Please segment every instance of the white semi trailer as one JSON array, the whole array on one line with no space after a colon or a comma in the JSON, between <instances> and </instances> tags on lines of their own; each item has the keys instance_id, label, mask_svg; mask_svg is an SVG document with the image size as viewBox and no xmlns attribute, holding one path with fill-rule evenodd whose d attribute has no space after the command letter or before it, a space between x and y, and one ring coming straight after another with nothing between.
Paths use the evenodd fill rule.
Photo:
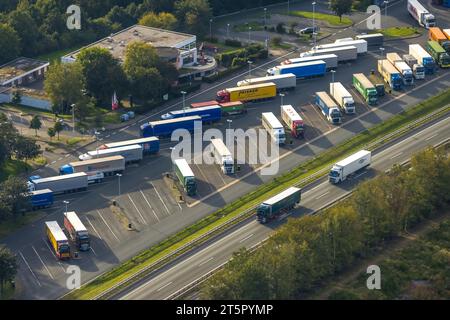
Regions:
<instances>
[{"instance_id":1,"label":"white semi trailer","mask_svg":"<svg viewBox=\"0 0 450 320\"><path fill-rule=\"evenodd\" d=\"M330 171L329 176L329 181L335 184L339 183L343 181L352 174L370 165L371 161L371 152L366 150L362 150L334 164Z\"/></svg>"},{"instance_id":2,"label":"white semi trailer","mask_svg":"<svg viewBox=\"0 0 450 320\"><path fill-rule=\"evenodd\" d=\"M334 99L343 111L347 114L354 114L355 112L355 103L353 98L349 91L343 86L341 82L332 82L334 83L330 83L329 93Z\"/></svg>"},{"instance_id":3,"label":"white semi trailer","mask_svg":"<svg viewBox=\"0 0 450 320\"><path fill-rule=\"evenodd\" d=\"M224 143L222 139L211 139L212 152L212 156L214 157L216 164L218 164L221 168L222 172L225 174L232 174L235 172L234 167L234 161L231 153Z\"/></svg>"},{"instance_id":4,"label":"white semi trailer","mask_svg":"<svg viewBox=\"0 0 450 320\"><path fill-rule=\"evenodd\" d=\"M296 75L291 73L285 74L255 78L248 79L237 82L238 87L258 84L270 82L275 83L277 91L281 91L288 90L296 88Z\"/></svg>"},{"instance_id":5,"label":"white semi trailer","mask_svg":"<svg viewBox=\"0 0 450 320\"><path fill-rule=\"evenodd\" d=\"M410 14L419 24L420 25L428 29L428 28L436 26L436 21L434 15L429 12L418 0L408 0L407 3L407 9Z\"/></svg>"}]
</instances>

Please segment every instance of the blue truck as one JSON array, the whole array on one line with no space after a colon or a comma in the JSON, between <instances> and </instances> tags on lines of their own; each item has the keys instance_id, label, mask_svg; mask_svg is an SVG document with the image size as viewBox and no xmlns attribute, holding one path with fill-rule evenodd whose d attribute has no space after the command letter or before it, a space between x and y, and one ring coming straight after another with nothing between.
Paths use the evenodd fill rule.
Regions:
<instances>
[{"instance_id":1,"label":"blue truck","mask_svg":"<svg viewBox=\"0 0 450 320\"><path fill-rule=\"evenodd\" d=\"M30 205L32 210L40 209L52 206L54 201L53 193L52 190L48 189L44 189L40 190L30 191L29 194Z\"/></svg>"},{"instance_id":2,"label":"blue truck","mask_svg":"<svg viewBox=\"0 0 450 320\"><path fill-rule=\"evenodd\" d=\"M281 65L271 68L267 70L267 75L272 76L281 75L291 73L295 74L297 79L304 78L309 78L321 76L325 75L327 67L326 62L322 60L318 60L316 61L312 61L301 63L289 64L285 65Z\"/></svg>"},{"instance_id":3,"label":"blue truck","mask_svg":"<svg viewBox=\"0 0 450 320\"><path fill-rule=\"evenodd\" d=\"M190 108L188 109L171 111L161 116L161 120L166 120L184 117L193 116L197 115L201 117L202 122L211 122L220 121L222 114L222 110L221 106L217 105L208 106L197 108Z\"/></svg>"},{"instance_id":4,"label":"blue truck","mask_svg":"<svg viewBox=\"0 0 450 320\"><path fill-rule=\"evenodd\" d=\"M338 105L336 103L325 91L320 91L322 92L316 92L315 95L315 103L320 109L322 113L327 119L327 120L333 124L338 124L342 122L342 115Z\"/></svg>"},{"instance_id":5,"label":"blue truck","mask_svg":"<svg viewBox=\"0 0 450 320\"><path fill-rule=\"evenodd\" d=\"M401 73L386 59L382 59L384 60L378 60L377 65L378 63L378 71L383 78L385 82L389 85L391 89L396 90L401 90L401 89L403 85L403 81Z\"/></svg>"},{"instance_id":6,"label":"blue truck","mask_svg":"<svg viewBox=\"0 0 450 320\"><path fill-rule=\"evenodd\" d=\"M185 117L166 120L154 121L144 124L140 126L140 132L142 137L148 137L152 136L161 137L166 137L171 135L175 130L179 129L183 129L187 130L191 132L194 131L195 123L200 123L201 128L202 118L197 115L195 116Z\"/></svg>"},{"instance_id":7,"label":"blue truck","mask_svg":"<svg viewBox=\"0 0 450 320\"><path fill-rule=\"evenodd\" d=\"M418 62L420 64L425 68L425 74L429 75L434 73L436 68L436 64L434 60L430 54L419 44L410 44L409 47L409 54L413 56Z\"/></svg>"}]
</instances>

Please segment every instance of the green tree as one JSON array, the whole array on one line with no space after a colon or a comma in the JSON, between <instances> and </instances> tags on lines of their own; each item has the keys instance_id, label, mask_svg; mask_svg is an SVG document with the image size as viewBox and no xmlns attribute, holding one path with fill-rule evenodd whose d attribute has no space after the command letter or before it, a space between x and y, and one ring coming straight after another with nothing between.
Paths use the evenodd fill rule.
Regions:
<instances>
[{"instance_id":1,"label":"green tree","mask_svg":"<svg viewBox=\"0 0 450 320\"><path fill-rule=\"evenodd\" d=\"M53 126L55 133L56 131L57 137L58 141L59 140L60 134L60 132L64 130L64 128L63 124L59 121L57 121L56 123L55 121L54 128Z\"/></svg>"},{"instance_id":2,"label":"green tree","mask_svg":"<svg viewBox=\"0 0 450 320\"><path fill-rule=\"evenodd\" d=\"M211 9L207 0L179 0L175 2L175 13L176 17L180 24L180 29L186 32L194 34L202 38L207 32L210 18L212 17Z\"/></svg>"},{"instance_id":3,"label":"green tree","mask_svg":"<svg viewBox=\"0 0 450 320\"><path fill-rule=\"evenodd\" d=\"M54 127L49 127L47 131L47 133L51 140L53 139L54 136L55 138L56 132Z\"/></svg>"},{"instance_id":4,"label":"green tree","mask_svg":"<svg viewBox=\"0 0 450 320\"><path fill-rule=\"evenodd\" d=\"M20 91L18 90L14 90L13 95L11 102L14 104L20 104L22 100L22 95Z\"/></svg>"},{"instance_id":5,"label":"green tree","mask_svg":"<svg viewBox=\"0 0 450 320\"><path fill-rule=\"evenodd\" d=\"M38 54L37 50L39 38L41 36L39 32L38 27L30 13L27 11L22 11L18 9L9 14L8 19L8 23L17 33L21 41L22 54L26 56L34 56Z\"/></svg>"},{"instance_id":6,"label":"green tree","mask_svg":"<svg viewBox=\"0 0 450 320\"><path fill-rule=\"evenodd\" d=\"M116 5L110 10L106 16L106 20L107 18L111 23L115 23L119 24L124 28L132 25L136 23L136 19L124 8Z\"/></svg>"},{"instance_id":7,"label":"green tree","mask_svg":"<svg viewBox=\"0 0 450 320\"><path fill-rule=\"evenodd\" d=\"M13 154L14 150L14 144L17 136L19 135L17 130L10 121L5 121L0 123L0 164L6 160L10 159Z\"/></svg>"},{"instance_id":8,"label":"green tree","mask_svg":"<svg viewBox=\"0 0 450 320\"><path fill-rule=\"evenodd\" d=\"M41 154L40 147L35 141L28 138L22 136L18 136L15 142L15 157L19 160L24 160L36 158L37 156Z\"/></svg>"},{"instance_id":9,"label":"green tree","mask_svg":"<svg viewBox=\"0 0 450 320\"><path fill-rule=\"evenodd\" d=\"M35 115L30 122L30 128L35 130L35 136L37 136L37 131L42 127L42 123L39 116L37 115Z\"/></svg>"},{"instance_id":10,"label":"green tree","mask_svg":"<svg viewBox=\"0 0 450 320\"><path fill-rule=\"evenodd\" d=\"M0 24L0 65L5 63L16 58L20 55L21 49L20 39L17 33L13 28L6 24Z\"/></svg>"},{"instance_id":11,"label":"green tree","mask_svg":"<svg viewBox=\"0 0 450 320\"><path fill-rule=\"evenodd\" d=\"M330 7L333 12L340 18L340 21L342 21L342 15L346 14L350 12L352 8L353 0L331 0L330 3Z\"/></svg>"},{"instance_id":12,"label":"green tree","mask_svg":"<svg viewBox=\"0 0 450 320\"><path fill-rule=\"evenodd\" d=\"M16 259L16 257L9 249L4 246L0 246L0 293L3 294L4 286L6 282L14 280L14 278L17 272L18 266Z\"/></svg>"},{"instance_id":13,"label":"green tree","mask_svg":"<svg viewBox=\"0 0 450 320\"><path fill-rule=\"evenodd\" d=\"M26 183L22 177L9 176L7 180L3 181L0 185L0 199L2 203L6 205L13 218L16 218L19 213L24 213L28 203L27 194L28 196L28 188Z\"/></svg>"},{"instance_id":14,"label":"green tree","mask_svg":"<svg viewBox=\"0 0 450 320\"><path fill-rule=\"evenodd\" d=\"M139 20L139 25L144 25L150 27L160 28L170 30L174 30L177 24L177 20L175 16L173 14L165 12L162 12L158 14L153 12L150 12L146 14Z\"/></svg>"}]
</instances>

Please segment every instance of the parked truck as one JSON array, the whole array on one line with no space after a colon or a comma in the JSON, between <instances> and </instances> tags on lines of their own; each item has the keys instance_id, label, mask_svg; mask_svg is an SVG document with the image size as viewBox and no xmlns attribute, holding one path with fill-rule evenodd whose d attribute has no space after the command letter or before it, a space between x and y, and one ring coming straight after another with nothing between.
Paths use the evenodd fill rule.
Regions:
<instances>
[{"instance_id":1,"label":"parked truck","mask_svg":"<svg viewBox=\"0 0 450 320\"><path fill-rule=\"evenodd\" d=\"M109 157L117 155L124 157L126 163L140 162L143 158L143 149L141 145L134 144L136 145L132 145L115 148L107 149L101 149L90 151L86 153L79 156L79 160L82 161Z\"/></svg>"},{"instance_id":2,"label":"parked truck","mask_svg":"<svg viewBox=\"0 0 450 320\"><path fill-rule=\"evenodd\" d=\"M450 39L450 29L443 29L442 31L447 38L449 41Z\"/></svg>"},{"instance_id":3,"label":"parked truck","mask_svg":"<svg viewBox=\"0 0 450 320\"><path fill-rule=\"evenodd\" d=\"M411 69L407 63L403 61L401 57L396 53L395 52L391 52L386 54L386 58L400 73L402 77L404 86L405 85L412 85L414 82L414 78L412 69Z\"/></svg>"},{"instance_id":4,"label":"parked truck","mask_svg":"<svg viewBox=\"0 0 450 320\"><path fill-rule=\"evenodd\" d=\"M353 61L357 59L357 48L354 46L342 46L344 47L332 48L317 50L313 50L306 52L301 53L300 56L301 58L305 57L316 56L322 55L333 54L337 55L338 63L350 61Z\"/></svg>"},{"instance_id":5,"label":"parked truck","mask_svg":"<svg viewBox=\"0 0 450 320\"><path fill-rule=\"evenodd\" d=\"M216 99L219 103L223 103L241 101L253 101L264 100L276 97L277 91L276 84L272 82L258 84L245 86L230 88L218 91Z\"/></svg>"},{"instance_id":6,"label":"parked truck","mask_svg":"<svg viewBox=\"0 0 450 320\"><path fill-rule=\"evenodd\" d=\"M265 83L270 82L275 83L278 91L282 91L294 89L296 88L296 75L292 73L288 73L286 74L282 74L278 75L270 76L255 78L248 79L237 82L237 86L239 87L257 84Z\"/></svg>"},{"instance_id":7,"label":"parked truck","mask_svg":"<svg viewBox=\"0 0 450 320\"><path fill-rule=\"evenodd\" d=\"M261 117L262 125L269 135L275 144L280 145L285 143L286 137L283 125L281 123L272 112L264 112Z\"/></svg>"},{"instance_id":8,"label":"parked truck","mask_svg":"<svg viewBox=\"0 0 450 320\"><path fill-rule=\"evenodd\" d=\"M54 202L53 191L49 189L43 189L41 190L36 190L29 192L29 195L28 195L30 207L33 210L41 209L46 208L52 206Z\"/></svg>"},{"instance_id":9,"label":"parked truck","mask_svg":"<svg viewBox=\"0 0 450 320\"><path fill-rule=\"evenodd\" d=\"M378 97L378 93L375 87L366 76L362 73L356 73L358 74L353 74L352 83L356 90L362 95L366 102L370 105L374 105L377 103Z\"/></svg>"},{"instance_id":10,"label":"parked truck","mask_svg":"<svg viewBox=\"0 0 450 320\"><path fill-rule=\"evenodd\" d=\"M429 12L418 0L408 0L407 3L407 9L409 13L419 24L419 25L428 29L428 28L436 26L436 21L434 15Z\"/></svg>"},{"instance_id":11,"label":"parked truck","mask_svg":"<svg viewBox=\"0 0 450 320\"><path fill-rule=\"evenodd\" d=\"M389 85L391 89L396 90L401 90L403 81L400 72L386 59L382 59L384 60L378 60L378 71L383 78L385 82Z\"/></svg>"},{"instance_id":12,"label":"parked truck","mask_svg":"<svg viewBox=\"0 0 450 320\"><path fill-rule=\"evenodd\" d=\"M419 79L424 79L425 77L425 69L422 64L419 64L417 59L413 56L409 54L406 54L402 56L403 60L409 65L412 70L414 77L416 80Z\"/></svg>"},{"instance_id":13,"label":"parked truck","mask_svg":"<svg viewBox=\"0 0 450 320\"><path fill-rule=\"evenodd\" d=\"M360 170L370 165L371 159L371 152L366 150L362 150L340 161L333 165L330 171L329 176L329 181L334 184L340 183L345 180L351 175Z\"/></svg>"},{"instance_id":14,"label":"parked truck","mask_svg":"<svg viewBox=\"0 0 450 320\"><path fill-rule=\"evenodd\" d=\"M224 174L233 174L235 171L234 165L234 161L231 153L227 147L224 143L222 139L211 139L211 143L212 151L211 153L214 158L216 164L220 166L221 169Z\"/></svg>"},{"instance_id":15,"label":"parked truck","mask_svg":"<svg viewBox=\"0 0 450 320\"><path fill-rule=\"evenodd\" d=\"M161 137L166 137L171 135L175 130L179 129L183 129L187 130L191 132L195 130L195 123L198 123L200 128L202 122L200 116L193 116L189 117L178 118L167 120L154 121L140 125L140 133L142 137L148 137L152 136Z\"/></svg>"},{"instance_id":16,"label":"parked truck","mask_svg":"<svg viewBox=\"0 0 450 320\"><path fill-rule=\"evenodd\" d=\"M317 45L311 49L314 51L326 49L336 49L341 47L354 46L357 48L357 52L358 54L362 54L367 53L367 41L362 39L354 40L353 39L349 41L344 41L325 44L319 45Z\"/></svg>"},{"instance_id":17,"label":"parked truck","mask_svg":"<svg viewBox=\"0 0 450 320\"><path fill-rule=\"evenodd\" d=\"M301 189L296 187L291 187L286 190L282 192L277 195L270 198L259 205L257 209L257 219L260 223L264 224L276 218L287 211L292 210L295 206L299 204L301 200Z\"/></svg>"},{"instance_id":18,"label":"parked truck","mask_svg":"<svg viewBox=\"0 0 450 320\"><path fill-rule=\"evenodd\" d=\"M220 105L222 112L222 114L226 116L230 115L243 114L247 112L246 108L246 104L240 101L234 101L236 102L231 102L221 103Z\"/></svg>"},{"instance_id":19,"label":"parked truck","mask_svg":"<svg viewBox=\"0 0 450 320\"><path fill-rule=\"evenodd\" d=\"M197 115L201 117L202 122L208 122L210 123L220 121L222 115L222 111L220 105L212 105L214 106L209 106L179 110L171 111L165 114L161 115L161 120L166 120L185 117L193 116Z\"/></svg>"},{"instance_id":20,"label":"parked truck","mask_svg":"<svg viewBox=\"0 0 450 320\"><path fill-rule=\"evenodd\" d=\"M75 244L77 249L81 251L86 251L90 250L90 238L89 233L87 229L82 222L76 213L77 212L64 212L64 227L69 237Z\"/></svg>"},{"instance_id":21,"label":"parked truck","mask_svg":"<svg viewBox=\"0 0 450 320\"><path fill-rule=\"evenodd\" d=\"M417 44L410 44L409 47L409 54L413 56L417 60L419 64L423 65L425 69L425 74L433 74L435 70L436 66L434 61L430 54L426 52L426 51L421 45Z\"/></svg>"},{"instance_id":22,"label":"parked truck","mask_svg":"<svg viewBox=\"0 0 450 320\"><path fill-rule=\"evenodd\" d=\"M444 49L437 41L428 41L426 45L426 49L435 61L437 65L438 65L442 68L446 68L450 67L450 55Z\"/></svg>"},{"instance_id":23,"label":"parked truck","mask_svg":"<svg viewBox=\"0 0 450 320\"><path fill-rule=\"evenodd\" d=\"M338 56L335 54L324 54L322 55L311 56L300 58L296 58L288 59L282 62L281 61L281 65L286 65L302 63L321 60L325 62L327 71L336 69L338 65Z\"/></svg>"},{"instance_id":24,"label":"parked truck","mask_svg":"<svg viewBox=\"0 0 450 320\"><path fill-rule=\"evenodd\" d=\"M324 76L326 72L326 62L322 60L313 61L300 63L295 64L281 65L271 68L267 70L267 75L271 76L284 74L291 73L295 74L296 78L299 79L314 78L312 77Z\"/></svg>"},{"instance_id":25,"label":"parked truck","mask_svg":"<svg viewBox=\"0 0 450 320\"><path fill-rule=\"evenodd\" d=\"M210 101L201 102L197 103L193 103L189 106L192 108L198 108L202 107L218 105L219 104L218 102L214 100L210 100Z\"/></svg>"},{"instance_id":26,"label":"parked truck","mask_svg":"<svg viewBox=\"0 0 450 320\"><path fill-rule=\"evenodd\" d=\"M89 160L83 161L71 162L68 164L61 166L59 170L60 175L70 174L80 172L86 172L89 176L89 173L94 172L102 172L105 176L109 176L114 175L117 173L122 173L125 168L125 159L122 155L113 156L102 158L97 158Z\"/></svg>"},{"instance_id":27,"label":"parked truck","mask_svg":"<svg viewBox=\"0 0 450 320\"><path fill-rule=\"evenodd\" d=\"M159 152L160 148L160 142L158 138L153 136L151 137L141 138L128 140L124 141L115 142L111 143L107 143L100 146L99 149L109 149L123 147L131 145L140 145L143 149L143 153L146 154L155 154Z\"/></svg>"},{"instance_id":28,"label":"parked truck","mask_svg":"<svg viewBox=\"0 0 450 320\"><path fill-rule=\"evenodd\" d=\"M450 50L450 41L441 29L437 27L432 27L430 28L429 29L429 40L432 41L437 41L446 52L449 52Z\"/></svg>"},{"instance_id":29,"label":"parked truck","mask_svg":"<svg viewBox=\"0 0 450 320\"><path fill-rule=\"evenodd\" d=\"M281 108L281 117L283 121L288 128L292 136L292 137L297 138L304 137L304 131L305 124L304 126L304 121L299 114L294 108L292 105L282 105Z\"/></svg>"},{"instance_id":30,"label":"parked truck","mask_svg":"<svg viewBox=\"0 0 450 320\"><path fill-rule=\"evenodd\" d=\"M330 94L334 99L337 103L340 108L347 114L354 114L355 112L355 103L353 98L349 91L343 86L341 82L333 82L335 83L330 83L329 88L329 92Z\"/></svg>"},{"instance_id":31,"label":"parked truck","mask_svg":"<svg viewBox=\"0 0 450 320\"><path fill-rule=\"evenodd\" d=\"M184 159L175 159L173 162L173 169L181 185L185 191L188 196L194 196L197 192L197 184L195 176L187 161Z\"/></svg>"},{"instance_id":32,"label":"parked truck","mask_svg":"<svg viewBox=\"0 0 450 320\"><path fill-rule=\"evenodd\" d=\"M360 40L364 40L367 42L367 46L375 46L379 47L383 45L384 41L384 35L381 33L375 33L373 34L363 34L357 35L356 34L355 39Z\"/></svg>"},{"instance_id":33,"label":"parked truck","mask_svg":"<svg viewBox=\"0 0 450 320\"><path fill-rule=\"evenodd\" d=\"M47 238L55 254L58 259L63 260L70 259L70 245L68 239L59 225L57 221L45 221L46 232Z\"/></svg>"},{"instance_id":34,"label":"parked truck","mask_svg":"<svg viewBox=\"0 0 450 320\"><path fill-rule=\"evenodd\" d=\"M28 184L27 182L29 191L48 189L52 190L54 194L63 193L67 193L81 191L85 191L88 186L88 176L85 172L76 173L59 176L55 176L46 178L40 178L30 177Z\"/></svg>"},{"instance_id":35,"label":"parked truck","mask_svg":"<svg viewBox=\"0 0 450 320\"><path fill-rule=\"evenodd\" d=\"M333 124L338 124L342 122L342 116L340 110L338 106L335 102L325 91L320 91L322 92L316 92L315 95L315 104L320 108L322 113L326 118L327 120Z\"/></svg>"}]
</instances>

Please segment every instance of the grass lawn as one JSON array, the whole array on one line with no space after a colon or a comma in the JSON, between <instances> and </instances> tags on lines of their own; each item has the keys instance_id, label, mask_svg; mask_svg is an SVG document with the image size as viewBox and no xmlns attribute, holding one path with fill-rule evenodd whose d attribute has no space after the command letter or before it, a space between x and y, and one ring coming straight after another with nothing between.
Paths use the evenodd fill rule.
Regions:
<instances>
[{"instance_id":1,"label":"grass lawn","mask_svg":"<svg viewBox=\"0 0 450 320\"><path fill-rule=\"evenodd\" d=\"M17 160L7 160L0 168L0 182L7 179L9 175L10 176L16 176L21 174L31 169L31 166L25 162Z\"/></svg>"},{"instance_id":2,"label":"grass lawn","mask_svg":"<svg viewBox=\"0 0 450 320\"><path fill-rule=\"evenodd\" d=\"M76 137L71 137L66 140L66 144L69 146L73 146L81 142L83 142L87 139L86 138Z\"/></svg>"},{"instance_id":3,"label":"grass lawn","mask_svg":"<svg viewBox=\"0 0 450 320\"><path fill-rule=\"evenodd\" d=\"M54 51L46 54L41 55L36 57L36 59L45 61L49 61L51 63L59 62L62 56L63 56L80 48L78 47L75 47L71 48Z\"/></svg>"},{"instance_id":4,"label":"grass lawn","mask_svg":"<svg viewBox=\"0 0 450 320\"><path fill-rule=\"evenodd\" d=\"M316 12L314 15L315 20L318 20L325 21L331 25L332 26L348 26L352 24L353 23L351 19L347 17L342 17L342 21L340 21L339 17L334 15L319 13ZM291 11L289 15L311 19L313 18L313 13L308 11Z\"/></svg>"},{"instance_id":5,"label":"grass lawn","mask_svg":"<svg viewBox=\"0 0 450 320\"><path fill-rule=\"evenodd\" d=\"M8 283L5 283L3 288L3 292L4 293L0 294L0 300L8 300L12 299L13 296L15 292L15 290L11 284L12 283L6 282Z\"/></svg>"},{"instance_id":6,"label":"grass lawn","mask_svg":"<svg viewBox=\"0 0 450 320\"><path fill-rule=\"evenodd\" d=\"M249 27L251 27L251 31L260 31L264 29L264 25L257 21L250 21L247 25L247 23L235 25L233 25L233 31L238 32L247 32L249 31Z\"/></svg>"},{"instance_id":7,"label":"grass lawn","mask_svg":"<svg viewBox=\"0 0 450 320\"><path fill-rule=\"evenodd\" d=\"M401 37L406 37L421 34L421 33L417 28L411 27L407 26L409 27L394 27L383 29L378 30L377 32L379 32L385 35L385 36L394 38Z\"/></svg>"},{"instance_id":8,"label":"grass lawn","mask_svg":"<svg viewBox=\"0 0 450 320\"><path fill-rule=\"evenodd\" d=\"M21 105L9 104L4 103L0 105L1 108L23 113L23 115L36 115L54 118L54 114L53 112L35 108L30 107ZM68 120L69 120L73 119L71 115L65 115L59 114L58 117Z\"/></svg>"}]
</instances>

